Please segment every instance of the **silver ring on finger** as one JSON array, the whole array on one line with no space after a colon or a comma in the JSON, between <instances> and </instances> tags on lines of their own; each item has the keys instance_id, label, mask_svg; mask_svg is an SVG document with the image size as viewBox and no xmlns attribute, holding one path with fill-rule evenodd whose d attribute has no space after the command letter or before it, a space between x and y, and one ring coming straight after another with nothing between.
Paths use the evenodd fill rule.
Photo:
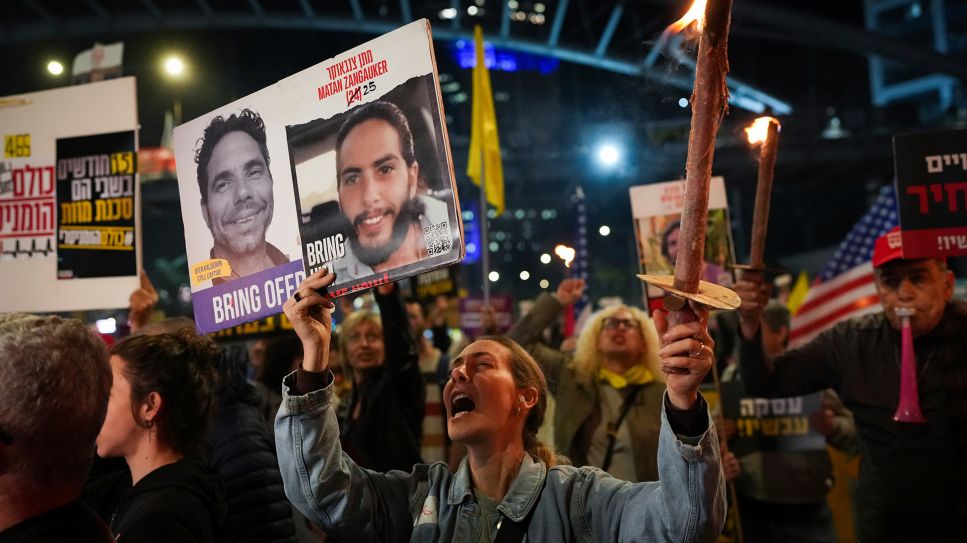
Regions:
<instances>
[{"instance_id":1,"label":"silver ring on finger","mask_svg":"<svg viewBox=\"0 0 967 543\"><path fill-rule=\"evenodd\" d=\"M701 356L705 349L704 343L700 342L699 343L700 345L698 349L693 353L689 352L689 357L693 358L697 358Z\"/></svg>"}]
</instances>

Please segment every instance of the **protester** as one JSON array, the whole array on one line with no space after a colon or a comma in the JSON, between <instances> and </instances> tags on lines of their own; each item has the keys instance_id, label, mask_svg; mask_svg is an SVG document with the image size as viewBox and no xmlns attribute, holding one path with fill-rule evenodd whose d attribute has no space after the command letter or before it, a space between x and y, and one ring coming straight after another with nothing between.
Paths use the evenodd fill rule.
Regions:
<instances>
[{"instance_id":1,"label":"protester","mask_svg":"<svg viewBox=\"0 0 967 543\"><path fill-rule=\"evenodd\" d=\"M418 361L418 347L411 332L401 296L395 283L377 287L375 298L380 311L380 315L367 311L356 311L343 320L340 338L340 350L352 373L353 388L349 400L340 402L339 416L343 448L358 465L375 470L408 469L420 460L422 427L425 410L425 389Z\"/></svg>"},{"instance_id":2,"label":"protester","mask_svg":"<svg viewBox=\"0 0 967 543\"><path fill-rule=\"evenodd\" d=\"M576 349L573 355L549 347L540 342L543 331L560 316L564 308L581 299L585 285L582 279L564 279L554 295L542 294L527 314L507 334L527 349L541 365L555 398L554 435L556 449L565 452L578 465L586 464L601 468L620 479L632 481L655 481L659 475L658 458L663 394L665 390L664 375L659 369L659 342L654 323L639 309L622 305L614 305L596 313L589 318L579 336Z\"/></svg>"},{"instance_id":3,"label":"protester","mask_svg":"<svg viewBox=\"0 0 967 543\"><path fill-rule=\"evenodd\" d=\"M742 528L745 543L795 542L810 543L835 543L837 539L831 510L826 497L833 485L832 462L826 448L814 450L758 450L740 456L742 474L735 480ZM854 449L856 430L852 415L843 406L835 392L827 390L822 393L822 407L811 418L811 424L827 438L827 443L844 450ZM772 299L763 310L761 329L764 353L770 359L782 354L788 346L791 315L785 305Z\"/></svg>"},{"instance_id":4,"label":"protester","mask_svg":"<svg viewBox=\"0 0 967 543\"><path fill-rule=\"evenodd\" d=\"M862 459L857 492L857 537L865 543L884 541L946 541L967 539L967 481L963 459L967 452L967 307L967 303L952 300L954 278L943 259L903 259L897 232L878 238L873 254L874 280L884 311L839 323L800 348L790 350L770 361L764 356L761 342L760 315L768 299L769 289L757 276L747 277L734 286L741 299L741 375L750 394L774 397L796 396L832 387L854 414L859 432ZM910 319L916 355L919 403L927 424L901 423L893 419L899 400L901 333L897 308L913 308L917 313Z\"/></svg>"},{"instance_id":5,"label":"protester","mask_svg":"<svg viewBox=\"0 0 967 543\"><path fill-rule=\"evenodd\" d=\"M0 542L104 543L114 541L106 524L79 500L92 459L94 442L105 416L111 384L111 373L105 344L80 321L51 316L45 317L14 313L0 315L0 469Z\"/></svg>"},{"instance_id":6,"label":"protester","mask_svg":"<svg viewBox=\"0 0 967 543\"><path fill-rule=\"evenodd\" d=\"M421 457L424 462L429 463L447 460L446 426L443 414L443 402L442 391L449 365L447 355L442 352L424 335L427 330L427 320L424 315L423 308L419 301L406 301L406 309L410 325L419 349L419 365L425 384L425 414L422 427Z\"/></svg>"},{"instance_id":7,"label":"protester","mask_svg":"<svg viewBox=\"0 0 967 543\"><path fill-rule=\"evenodd\" d=\"M208 445L207 434L212 422L216 403L216 365L217 349L211 340L197 335L193 330L182 329L172 334L130 336L113 347L110 361L113 379L106 418L97 439L97 453L105 457L124 457L129 470L106 476L95 482L87 493L91 503L102 517L109 520L112 532L123 541L205 542L218 540L225 511L223 492L219 478L205 466L202 455Z\"/></svg>"},{"instance_id":8,"label":"protester","mask_svg":"<svg viewBox=\"0 0 967 543\"><path fill-rule=\"evenodd\" d=\"M497 335L473 342L454 361L445 393L450 438L467 446L468 454L454 475L442 463L413 465L411 473L399 471L384 473L362 469L343 454L332 404L332 379L327 360L332 303L317 292L335 280L325 269L307 278L283 307L306 349L302 368L286 378L283 404L276 422L276 437L288 496L298 508L339 540L434 541L473 542L500 539L539 541L665 541L713 541L723 525L725 504L717 438L698 388L711 363L711 339L706 331L707 313L699 309L701 320L672 328L664 337L661 362L688 372L668 376L661 439L660 483L631 483L618 480L597 469L556 465L556 456L534 436L542 420L547 395L545 379L536 363L516 342ZM659 328L664 333L665 321L659 318Z\"/></svg>"}]
</instances>

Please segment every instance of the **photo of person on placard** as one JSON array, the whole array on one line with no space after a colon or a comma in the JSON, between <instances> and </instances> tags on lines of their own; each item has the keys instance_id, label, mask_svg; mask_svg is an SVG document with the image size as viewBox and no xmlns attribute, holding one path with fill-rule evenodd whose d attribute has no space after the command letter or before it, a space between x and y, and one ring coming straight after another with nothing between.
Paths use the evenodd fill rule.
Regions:
<instances>
[{"instance_id":1,"label":"photo of person on placard","mask_svg":"<svg viewBox=\"0 0 967 543\"><path fill-rule=\"evenodd\" d=\"M459 255L460 229L444 141L435 104L432 77L424 76L406 82L382 97L330 118L286 127L302 221L301 230L308 274L325 265L337 275L335 287L389 274L395 279L439 265L448 259L455 261Z\"/></svg>"},{"instance_id":2,"label":"photo of person on placard","mask_svg":"<svg viewBox=\"0 0 967 543\"><path fill-rule=\"evenodd\" d=\"M377 101L365 105L353 111L338 131L336 143L337 183L340 209L352 226L346 254L335 270L355 279L412 263L427 257L429 248L423 237L423 230L447 221L447 203L418 192L419 165L413 151L413 136L403 112L391 102Z\"/></svg>"},{"instance_id":3,"label":"photo of person on placard","mask_svg":"<svg viewBox=\"0 0 967 543\"><path fill-rule=\"evenodd\" d=\"M290 258L266 240L266 234L273 217L274 207L274 189L264 123L259 114L249 109L243 109L240 113L227 116L217 116L207 125L195 155L198 188L201 195L201 212L215 242L210 251L210 258L227 260L231 271L231 276L212 279L214 284L255 273L288 262Z\"/></svg>"}]
</instances>

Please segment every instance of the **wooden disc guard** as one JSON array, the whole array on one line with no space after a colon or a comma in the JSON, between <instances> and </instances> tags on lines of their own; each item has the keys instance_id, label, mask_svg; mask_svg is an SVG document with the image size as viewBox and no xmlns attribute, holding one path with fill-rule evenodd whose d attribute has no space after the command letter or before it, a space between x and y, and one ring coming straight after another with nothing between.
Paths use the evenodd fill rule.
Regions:
<instances>
[{"instance_id":1,"label":"wooden disc guard","mask_svg":"<svg viewBox=\"0 0 967 543\"><path fill-rule=\"evenodd\" d=\"M674 288L674 275L653 275L637 274L638 278L665 291L686 299L695 301L709 307L724 310L731 310L738 309L741 304L739 296L730 289L716 284L704 281L699 281L699 289L697 293L689 293Z\"/></svg>"}]
</instances>

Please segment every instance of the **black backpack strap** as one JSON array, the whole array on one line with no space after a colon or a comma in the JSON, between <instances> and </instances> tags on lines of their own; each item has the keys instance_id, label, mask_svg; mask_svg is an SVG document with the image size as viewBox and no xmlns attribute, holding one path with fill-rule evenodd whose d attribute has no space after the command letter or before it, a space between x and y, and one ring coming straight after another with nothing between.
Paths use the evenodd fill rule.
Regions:
<instances>
[{"instance_id":1,"label":"black backpack strap","mask_svg":"<svg viewBox=\"0 0 967 543\"><path fill-rule=\"evenodd\" d=\"M624 399L617 419L607 424L607 428L608 442L605 457L601 469L605 471L609 469L613 458L614 446L615 446L617 433L620 426L630 410L638 393L642 387L641 385L634 385Z\"/></svg>"}]
</instances>

